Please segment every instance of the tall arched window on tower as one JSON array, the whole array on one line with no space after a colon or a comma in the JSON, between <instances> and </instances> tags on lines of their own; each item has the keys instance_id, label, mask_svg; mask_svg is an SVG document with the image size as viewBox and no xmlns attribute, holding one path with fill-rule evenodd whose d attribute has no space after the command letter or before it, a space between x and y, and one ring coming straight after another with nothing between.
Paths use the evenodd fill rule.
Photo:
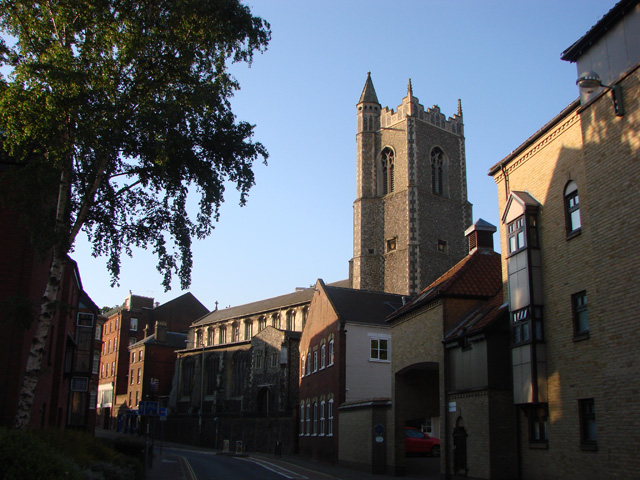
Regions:
<instances>
[{"instance_id":1,"label":"tall arched window on tower","mask_svg":"<svg viewBox=\"0 0 640 480\"><path fill-rule=\"evenodd\" d=\"M444 195L445 190L444 187L445 173L444 175L445 167L445 161L444 152L439 147L435 147L431 152L431 166L432 188L432 193L439 195Z\"/></svg>"},{"instance_id":2,"label":"tall arched window on tower","mask_svg":"<svg viewBox=\"0 0 640 480\"><path fill-rule=\"evenodd\" d=\"M392 149L387 147L388 148L383 149L381 156L382 170L382 191L383 195L391 193L395 190L394 159L394 153Z\"/></svg>"}]
</instances>

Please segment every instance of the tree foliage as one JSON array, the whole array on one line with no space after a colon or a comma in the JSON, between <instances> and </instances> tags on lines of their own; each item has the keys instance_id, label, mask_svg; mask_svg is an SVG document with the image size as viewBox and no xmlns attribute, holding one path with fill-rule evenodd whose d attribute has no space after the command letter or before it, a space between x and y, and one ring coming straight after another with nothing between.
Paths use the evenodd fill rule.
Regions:
<instances>
[{"instance_id":1,"label":"tree foliage","mask_svg":"<svg viewBox=\"0 0 640 480\"><path fill-rule=\"evenodd\" d=\"M228 98L240 87L227 70L228 62L251 62L255 51L264 51L270 38L269 25L236 0L80 0L32 2L23 0L0 0L0 30L18 41L14 44L0 41L0 67L11 67L11 75L0 78L0 189L4 204L20 214L41 253L50 256L50 269L27 362L16 415L16 426L28 426L47 338L54 316L65 262L81 228L89 235L95 255L106 255L113 284L119 279L121 252L131 255L132 246L154 249L165 288L169 290L173 273L178 275L183 289L189 286L192 266L191 241L209 235L219 215L227 181L236 185L243 205L254 182L253 162L268 155L262 144L252 141L253 125L235 120ZM190 216L187 201L194 194L198 200L197 214Z\"/></svg>"},{"instance_id":2,"label":"tree foliage","mask_svg":"<svg viewBox=\"0 0 640 480\"><path fill-rule=\"evenodd\" d=\"M192 264L191 241L209 235L219 215L227 182L236 184L242 205L254 181L253 162L268 155L262 144L252 141L253 125L235 120L228 100L240 86L227 70L228 62L251 62L255 51L264 51L270 37L269 25L236 0L58 1L37 2L0 0L0 29L18 41L13 46L3 40L0 49L0 61L13 72L0 81L0 129L4 153L15 165L3 174L3 198L18 207L42 253L56 246L64 254L70 251L81 228L92 242L94 255L105 255L113 283L118 282L121 252L131 255L132 247L152 248L156 255L166 290L177 273L183 289L189 285ZM197 213L190 215L186 205L195 203L197 197Z\"/></svg>"}]
</instances>

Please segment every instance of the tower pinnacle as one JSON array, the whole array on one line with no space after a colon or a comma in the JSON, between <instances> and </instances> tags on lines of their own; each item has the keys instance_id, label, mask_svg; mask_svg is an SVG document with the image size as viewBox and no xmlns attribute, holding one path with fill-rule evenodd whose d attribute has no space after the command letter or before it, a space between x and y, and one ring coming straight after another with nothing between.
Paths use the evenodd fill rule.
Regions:
<instances>
[{"instance_id":1,"label":"tower pinnacle","mask_svg":"<svg viewBox=\"0 0 640 480\"><path fill-rule=\"evenodd\" d=\"M377 97L371 78L371 72L367 72L367 79L361 95L360 99L358 103L368 102L375 103L379 103Z\"/></svg>"}]
</instances>

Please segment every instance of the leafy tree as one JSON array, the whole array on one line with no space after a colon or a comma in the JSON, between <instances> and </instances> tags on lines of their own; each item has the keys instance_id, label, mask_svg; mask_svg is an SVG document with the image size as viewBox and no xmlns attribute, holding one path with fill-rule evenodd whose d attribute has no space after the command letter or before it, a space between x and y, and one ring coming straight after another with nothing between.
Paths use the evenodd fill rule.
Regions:
<instances>
[{"instance_id":1,"label":"leafy tree","mask_svg":"<svg viewBox=\"0 0 640 480\"><path fill-rule=\"evenodd\" d=\"M209 235L218 219L226 183L236 184L242 206L254 181L252 165L259 158L266 162L267 152L263 145L253 141L253 125L236 121L228 100L240 86L227 70L228 62L251 62L254 52L264 51L270 38L270 25L236 0L81 0L32 2L17 0L0 0L0 29L18 42L0 42L0 66L11 67L10 76L0 78L0 135L5 157L15 164L2 174L4 199L19 209L39 251L51 256L51 268L24 379L16 422L19 427L28 423L46 338L55 308L63 265L81 229L92 242L94 255L106 255L113 285L118 282L121 252L131 255L132 246L154 249L165 288L169 289L174 273L184 289L189 285L192 265L191 242ZM194 195L199 201L196 215L190 215L187 207Z\"/></svg>"}]
</instances>

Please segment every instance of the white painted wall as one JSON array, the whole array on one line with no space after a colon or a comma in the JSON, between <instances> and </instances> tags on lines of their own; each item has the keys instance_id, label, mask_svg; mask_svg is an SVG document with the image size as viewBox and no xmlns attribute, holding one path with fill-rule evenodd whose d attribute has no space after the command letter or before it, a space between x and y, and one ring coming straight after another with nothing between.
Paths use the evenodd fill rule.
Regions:
<instances>
[{"instance_id":1,"label":"white painted wall","mask_svg":"<svg viewBox=\"0 0 640 480\"><path fill-rule=\"evenodd\" d=\"M346 401L348 402L374 398L385 397L391 398L391 332L389 328L384 326L367 325L348 323L346 327ZM370 341L371 335L379 335L388 338L389 349L388 354L389 361L370 361Z\"/></svg>"}]
</instances>

